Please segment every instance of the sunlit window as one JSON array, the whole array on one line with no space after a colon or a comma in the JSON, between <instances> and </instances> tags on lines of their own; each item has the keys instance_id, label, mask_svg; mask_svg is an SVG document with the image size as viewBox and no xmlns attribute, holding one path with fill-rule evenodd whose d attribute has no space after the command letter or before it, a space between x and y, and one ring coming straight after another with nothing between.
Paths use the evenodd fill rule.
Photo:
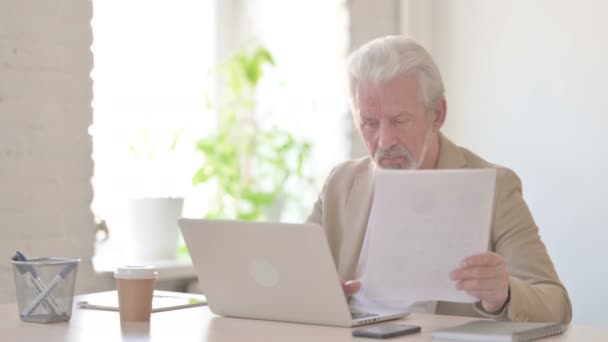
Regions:
<instances>
[{"instance_id":1,"label":"sunlit window","mask_svg":"<svg viewBox=\"0 0 608 342\"><path fill-rule=\"evenodd\" d=\"M208 106L208 100L222 95L212 73L233 54L263 47L272 53L276 66L266 69L257 93L255 118L260 126L277 127L292 134L298 141L312 144L310 155L306 162L306 173L312 182L285 185L293 198L274 219L290 222L302 222L312 206L331 167L348 157L348 130L350 122L345 95L344 63L347 47L347 26L344 1L287 2L283 1L147 0L94 0L93 34L94 38L93 50L95 63L92 75L94 83L94 124L91 130L94 142L94 200L92 208L98 220L106 220L110 230L110 240L98 245L97 254L122 253L133 247L127 232L129 198L185 197L183 216L203 218L214 204L206 185L192 186L193 177L202 164L203 157L195 147L198 140L214 133L218 127L218 112ZM137 239L151 246L156 242L144 240L151 234L144 226Z\"/></svg>"},{"instance_id":2,"label":"sunlit window","mask_svg":"<svg viewBox=\"0 0 608 342\"><path fill-rule=\"evenodd\" d=\"M92 129L94 144L94 193L93 211L99 220L106 220L110 229L110 242L102 244L106 250L117 251L125 248L126 200L132 197L186 196L190 189L197 158L193 148L195 139L212 130L214 116L206 112L204 90L207 84L207 73L215 61L213 1L183 0L174 1L162 0L95 0L94 4L93 37L94 68L92 74L94 85L94 123Z\"/></svg>"}]
</instances>

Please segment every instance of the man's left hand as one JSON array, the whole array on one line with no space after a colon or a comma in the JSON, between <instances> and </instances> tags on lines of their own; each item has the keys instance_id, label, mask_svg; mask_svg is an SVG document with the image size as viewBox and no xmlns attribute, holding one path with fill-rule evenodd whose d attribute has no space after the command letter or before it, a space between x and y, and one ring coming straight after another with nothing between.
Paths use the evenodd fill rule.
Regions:
<instances>
[{"instance_id":1,"label":"man's left hand","mask_svg":"<svg viewBox=\"0 0 608 342\"><path fill-rule=\"evenodd\" d=\"M462 261L459 268L455 270L450 274L450 278L457 281L457 289L465 291L468 294L479 299L484 310L490 313L496 313L503 308L509 298L509 274L505 259L500 255L490 252L468 257Z\"/></svg>"}]
</instances>

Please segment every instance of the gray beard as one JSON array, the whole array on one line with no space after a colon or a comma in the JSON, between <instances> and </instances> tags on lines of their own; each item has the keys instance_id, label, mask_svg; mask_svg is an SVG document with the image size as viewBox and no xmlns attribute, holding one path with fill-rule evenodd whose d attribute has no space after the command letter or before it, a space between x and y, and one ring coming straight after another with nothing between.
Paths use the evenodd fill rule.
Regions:
<instances>
[{"instance_id":1,"label":"gray beard","mask_svg":"<svg viewBox=\"0 0 608 342\"><path fill-rule=\"evenodd\" d=\"M387 149L378 148L374 157L376 163L380 168L387 169L396 169L411 170L418 169L422 164L426 155L431 139L431 128L425 133L425 138L419 159L416 161L412 154L408 151L406 147L400 144ZM404 159L402 163L384 165L381 163L382 159L388 157L400 157Z\"/></svg>"}]
</instances>

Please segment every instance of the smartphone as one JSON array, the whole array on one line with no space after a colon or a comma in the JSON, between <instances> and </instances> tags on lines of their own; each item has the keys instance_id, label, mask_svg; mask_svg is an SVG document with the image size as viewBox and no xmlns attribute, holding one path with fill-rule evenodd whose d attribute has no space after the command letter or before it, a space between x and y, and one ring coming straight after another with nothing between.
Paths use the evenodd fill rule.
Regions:
<instances>
[{"instance_id":1,"label":"smartphone","mask_svg":"<svg viewBox=\"0 0 608 342\"><path fill-rule=\"evenodd\" d=\"M379 338L388 338L410 334L417 333L421 331L421 326L390 323L384 324L366 327L367 328L357 329L352 331L352 336L358 337Z\"/></svg>"}]
</instances>

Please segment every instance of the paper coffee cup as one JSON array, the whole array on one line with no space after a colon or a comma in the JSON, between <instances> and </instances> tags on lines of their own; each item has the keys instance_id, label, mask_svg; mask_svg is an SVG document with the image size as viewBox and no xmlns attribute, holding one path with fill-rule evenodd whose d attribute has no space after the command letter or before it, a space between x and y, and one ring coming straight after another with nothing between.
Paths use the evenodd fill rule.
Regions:
<instances>
[{"instance_id":1,"label":"paper coffee cup","mask_svg":"<svg viewBox=\"0 0 608 342\"><path fill-rule=\"evenodd\" d=\"M124 266L117 269L114 275L118 294L120 317L121 321L149 321L151 313L154 284L158 274L152 266Z\"/></svg>"}]
</instances>

